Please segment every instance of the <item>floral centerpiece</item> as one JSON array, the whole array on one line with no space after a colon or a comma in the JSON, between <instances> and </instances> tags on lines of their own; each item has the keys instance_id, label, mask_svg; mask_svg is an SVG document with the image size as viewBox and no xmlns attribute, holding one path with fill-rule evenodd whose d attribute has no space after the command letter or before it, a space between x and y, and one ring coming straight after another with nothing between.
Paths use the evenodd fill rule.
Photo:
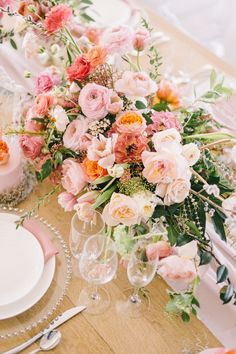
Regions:
<instances>
[{"instance_id":1,"label":"floral centerpiece","mask_svg":"<svg viewBox=\"0 0 236 354\"><path fill-rule=\"evenodd\" d=\"M67 57L62 75L55 80L52 74L40 74L35 83L35 93L24 117L24 124L17 131L9 130L10 134L19 134L21 147L26 157L34 162L38 182L50 178L56 185L55 189L64 188L58 197L59 204L67 211L75 210L82 221L92 220L94 209L100 208L107 227L108 235L114 239L124 267L134 247L142 238L149 242L142 256L147 259L158 259L158 275L169 281L184 281L186 290L179 292L169 292L170 300L167 306L168 311L181 315L184 321L188 321L191 313L195 314L199 304L195 296L196 288L203 273L202 269L212 261L216 263L216 282L222 284L220 296L223 303L236 302L236 293L229 278L227 268L216 256L206 228L206 221L210 219L220 238L226 242L228 232L235 233L236 201L235 188L222 171L216 152L217 146L236 143L234 135L219 131L217 125L209 114L200 107L201 102L210 103L222 96L226 96L231 93L212 71L209 91L196 99L192 105L185 107L178 88L168 81L162 80L159 73L160 57L152 42L152 30L144 19L137 29L124 25L99 31L93 28L93 40L90 35L83 43L73 35L68 27L73 10L65 4L48 3L46 14L39 13L38 1L24 3L24 11L18 11L24 16L32 14L27 20L29 26L34 27L34 36L44 36L52 41L56 38L59 44L66 47ZM140 53L144 53L148 60L145 72L141 67ZM33 212L32 211L22 217L21 222Z\"/></svg>"}]
</instances>

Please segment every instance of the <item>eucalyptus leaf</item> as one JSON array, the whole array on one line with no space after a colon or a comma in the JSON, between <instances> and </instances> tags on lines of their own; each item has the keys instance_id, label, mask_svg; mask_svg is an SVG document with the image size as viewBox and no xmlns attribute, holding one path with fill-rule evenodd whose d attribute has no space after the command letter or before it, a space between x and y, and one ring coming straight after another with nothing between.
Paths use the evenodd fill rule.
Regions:
<instances>
[{"instance_id":1,"label":"eucalyptus leaf","mask_svg":"<svg viewBox=\"0 0 236 354\"><path fill-rule=\"evenodd\" d=\"M226 266L224 265L220 265L217 269L216 276L217 274L217 283L219 283L223 282L227 279L228 275L228 270Z\"/></svg>"},{"instance_id":2,"label":"eucalyptus leaf","mask_svg":"<svg viewBox=\"0 0 236 354\"><path fill-rule=\"evenodd\" d=\"M136 101L135 103L135 107L138 109L146 109L147 108L145 104L141 101Z\"/></svg>"}]
</instances>

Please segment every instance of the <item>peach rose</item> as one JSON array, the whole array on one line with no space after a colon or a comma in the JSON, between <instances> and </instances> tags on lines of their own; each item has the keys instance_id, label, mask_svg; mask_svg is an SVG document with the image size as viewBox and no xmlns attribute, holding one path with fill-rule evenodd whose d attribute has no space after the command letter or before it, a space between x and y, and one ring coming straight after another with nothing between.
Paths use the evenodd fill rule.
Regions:
<instances>
[{"instance_id":1,"label":"peach rose","mask_svg":"<svg viewBox=\"0 0 236 354\"><path fill-rule=\"evenodd\" d=\"M76 197L72 194L67 192L63 192L58 195L58 202L61 206L66 212L69 212L73 210L75 205L76 205Z\"/></svg>"},{"instance_id":2,"label":"peach rose","mask_svg":"<svg viewBox=\"0 0 236 354\"><path fill-rule=\"evenodd\" d=\"M114 147L116 143L117 139L117 134L113 134L111 137L107 138L100 134L99 139L95 137L92 140L90 146L89 146L87 155L89 159L94 161L98 161L99 166L103 167L105 169L111 168L115 162L115 158Z\"/></svg>"},{"instance_id":3,"label":"peach rose","mask_svg":"<svg viewBox=\"0 0 236 354\"><path fill-rule=\"evenodd\" d=\"M53 96L45 94L39 94L35 99L33 105L32 111L36 116L37 117L42 117L47 114L49 110L52 106L54 104L54 100Z\"/></svg>"},{"instance_id":4,"label":"peach rose","mask_svg":"<svg viewBox=\"0 0 236 354\"><path fill-rule=\"evenodd\" d=\"M135 201L130 197L123 194L117 193L113 193L110 201L106 206L103 211L102 215L104 220L107 225L111 226L115 226L121 223L122 224L129 226L138 223L139 217L139 209Z\"/></svg>"},{"instance_id":5,"label":"peach rose","mask_svg":"<svg viewBox=\"0 0 236 354\"><path fill-rule=\"evenodd\" d=\"M151 183L157 184L162 183L169 183L178 178L182 176L189 176L189 168L187 163L184 157L179 154L174 154L165 150L160 150L158 153L145 151L142 154L142 160L144 165L143 176Z\"/></svg>"},{"instance_id":6,"label":"peach rose","mask_svg":"<svg viewBox=\"0 0 236 354\"><path fill-rule=\"evenodd\" d=\"M9 149L5 141L0 140L0 166L6 164L9 160L10 157L9 153Z\"/></svg>"},{"instance_id":7,"label":"peach rose","mask_svg":"<svg viewBox=\"0 0 236 354\"><path fill-rule=\"evenodd\" d=\"M33 160L40 155L40 154L44 141L42 137L35 136L21 135L19 141L21 148L25 156L30 159Z\"/></svg>"},{"instance_id":8,"label":"peach rose","mask_svg":"<svg viewBox=\"0 0 236 354\"><path fill-rule=\"evenodd\" d=\"M85 29L85 36L93 43L97 45L99 42L99 40L101 33L102 30L100 28L94 27L87 27L89 28Z\"/></svg>"},{"instance_id":9,"label":"peach rose","mask_svg":"<svg viewBox=\"0 0 236 354\"><path fill-rule=\"evenodd\" d=\"M182 280L188 283L190 283L196 278L197 274L196 268L194 263L191 259L182 258L176 255L172 255L163 259L159 262L158 273L159 275L165 279L170 280Z\"/></svg>"},{"instance_id":10,"label":"peach rose","mask_svg":"<svg viewBox=\"0 0 236 354\"><path fill-rule=\"evenodd\" d=\"M82 111L86 117L87 117L91 120L95 120L103 118L108 114L107 106L109 102L110 97L109 94L109 89L103 86L95 84L96 83L88 83L88 84L84 86L80 93L79 100L79 104L81 107Z\"/></svg>"},{"instance_id":11,"label":"peach rose","mask_svg":"<svg viewBox=\"0 0 236 354\"><path fill-rule=\"evenodd\" d=\"M180 93L178 87L169 81L165 80L162 80L159 84L156 94L153 100L153 105L157 104L163 101L167 102L171 107L172 109L176 109L180 107L182 103Z\"/></svg>"},{"instance_id":12,"label":"peach rose","mask_svg":"<svg viewBox=\"0 0 236 354\"><path fill-rule=\"evenodd\" d=\"M103 34L101 38L101 44L107 49L108 53L112 55L114 54L118 54L122 55L132 50L133 35L133 29L130 27L126 25L120 25L120 26L108 28Z\"/></svg>"},{"instance_id":13,"label":"peach rose","mask_svg":"<svg viewBox=\"0 0 236 354\"><path fill-rule=\"evenodd\" d=\"M128 111L124 113L122 113L116 118L115 127L117 131L117 132L121 133L130 134L142 134L146 128L146 121L139 111Z\"/></svg>"},{"instance_id":14,"label":"peach rose","mask_svg":"<svg viewBox=\"0 0 236 354\"><path fill-rule=\"evenodd\" d=\"M150 78L146 72L137 72L125 71L122 76L122 78L116 81L115 84L115 90L124 94L131 98L145 97L150 95L154 93L157 89L157 84L151 79Z\"/></svg>"},{"instance_id":15,"label":"peach rose","mask_svg":"<svg viewBox=\"0 0 236 354\"><path fill-rule=\"evenodd\" d=\"M191 185L190 181L187 179L179 178L168 184L166 191L164 200L164 204L169 206L176 203L180 203L185 200L188 196L190 191Z\"/></svg>"},{"instance_id":16,"label":"peach rose","mask_svg":"<svg viewBox=\"0 0 236 354\"><path fill-rule=\"evenodd\" d=\"M70 149L74 151L79 151L82 147L83 141L81 141L81 139L86 133L88 129L88 121L81 116L77 119L74 120L68 125L63 137L63 142L65 147Z\"/></svg>"},{"instance_id":17,"label":"peach rose","mask_svg":"<svg viewBox=\"0 0 236 354\"><path fill-rule=\"evenodd\" d=\"M83 162L83 168L86 175L86 180L89 182L91 182L108 174L107 170L100 166L97 161L93 161L88 159L89 158L85 158L85 159Z\"/></svg>"},{"instance_id":18,"label":"peach rose","mask_svg":"<svg viewBox=\"0 0 236 354\"><path fill-rule=\"evenodd\" d=\"M162 258L170 256L172 253L173 252L169 242L165 241L158 241L158 242L147 245L146 250L146 254L149 261L158 260L160 259L158 258Z\"/></svg>"},{"instance_id":19,"label":"peach rose","mask_svg":"<svg viewBox=\"0 0 236 354\"><path fill-rule=\"evenodd\" d=\"M61 181L63 186L69 194L70 193L76 195L83 190L87 183L86 182L86 178L82 167L80 163L78 163L75 159L69 158L64 161L62 165L62 176L63 176Z\"/></svg>"},{"instance_id":20,"label":"peach rose","mask_svg":"<svg viewBox=\"0 0 236 354\"><path fill-rule=\"evenodd\" d=\"M163 131L158 132L153 135L152 140L155 150L158 151L161 149L165 148L169 151L171 148L176 152L181 152L182 150L181 140L181 136L179 132L174 128L170 128Z\"/></svg>"},{"instance_id":21,"label":"peach rose","mask_svg":"<svg viewBox=\"0 0 236 354\"><path fill-rule=\"evenodd\" d=\"M106 58L107 54L107 50L99 46L95 46L90 48L86 55L87 58L90 63L92 69L94 69L99 66L105 63Z\"/></svg>"}]
</instances>

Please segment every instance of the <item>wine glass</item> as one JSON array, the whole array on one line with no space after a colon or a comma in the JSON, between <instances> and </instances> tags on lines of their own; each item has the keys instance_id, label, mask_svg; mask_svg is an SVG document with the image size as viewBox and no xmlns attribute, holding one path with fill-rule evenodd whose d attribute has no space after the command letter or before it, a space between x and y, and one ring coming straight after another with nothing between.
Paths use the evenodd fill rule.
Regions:
<instances>
[{"instance_id":1,"label":"wine glass","mask_svg":"<svg viewBox=\"0 0 236 354\"><path fill-rule=\"evenodd\" d=\"M116 273L118 265L118 259L115 244L108 236L98 235L90 237L85 243L79 262L79 268L81 276L91 285L82 290L79 297L79 303L85 305L87 308L87 312L91 314L99 314L104 312L110 303L110 297L108 292L103 288L97 286L110 282L114 277Z\"/></svg>"},{"instance_id":2,"label":"wine glass","mask_svg":"<svg viewBox=\"0 0 236 354\"><path fill-rule=\"evenodd\" d=\"M83 221L79 219L77 214L74 214L71 221L70 236L69 245L70 243L70 249L72 254L77 260L79 259L83 249L86 240L91 236L102 233L105 226L102 216L98 211L94 211L93 216L91 221Z\"/></svg>"},{"instance_id":3,"label":"wine glass","mask_svg":"<svg viewBox=\"0 0 236 354\"><path fill-rule=\"evenodd\" d=\"M157 260L148 260L144 251L144 249L136 248L131 255L127 268L127 274L129 281L134 288L127 289L123 292L124 300L118 303L118 310L124 312L128 316L134 318L139 317L150 308L150 299L149 297L143 288L147 286L153 279L156 273L157 269Z\"/></svg>"}]
</instances>

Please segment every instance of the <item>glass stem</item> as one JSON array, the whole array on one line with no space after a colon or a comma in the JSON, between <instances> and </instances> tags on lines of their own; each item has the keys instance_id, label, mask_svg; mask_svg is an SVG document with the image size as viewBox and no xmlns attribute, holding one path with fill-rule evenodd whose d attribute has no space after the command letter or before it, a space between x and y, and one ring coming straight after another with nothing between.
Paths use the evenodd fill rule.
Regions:
<instances>
[{"instance_id":1,"label":"glass stem","mask_svg":"<svg viewBox=\"0 0 236 354\"><path fill-rule=\"evenodd\" d=\"M130 297L130 299L132 303L136 303L141 301L139 295L139 288L134 288L134 292L133 293Z\"/></svg>"},{"instance_id":2,"label":"glass stem","mask_svg":"<svg viewBox=\"0 0 236 354\"><path fill-rule=\"evenodd\" d=\"M92 300L98 300L99 298L98 290L98 286L94 284L92 290L92 292L91 296Z\"/></svg>"}]
</instances>

